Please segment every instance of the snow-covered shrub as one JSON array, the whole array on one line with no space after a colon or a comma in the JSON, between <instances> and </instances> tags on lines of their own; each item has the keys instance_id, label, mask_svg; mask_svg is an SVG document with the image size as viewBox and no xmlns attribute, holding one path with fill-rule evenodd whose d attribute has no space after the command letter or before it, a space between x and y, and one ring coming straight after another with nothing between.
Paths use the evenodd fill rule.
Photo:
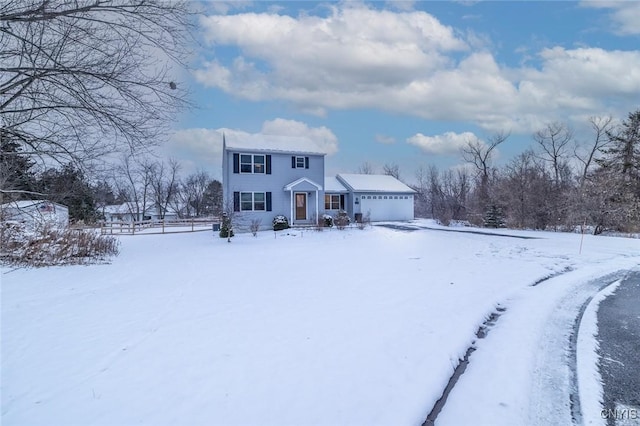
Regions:
<instances>
[{"instance_id":1,"label":"snow-covered shrub","mask_svg":"<svg viewBox=\"0 0 640 426\"><path fill-rule=\"evenodd\" d=\"M334 225L340 230L342 230L350 224L350 219L346 211L340 209L333 219L333 221Z\"/></svg>"},{"instance_id":2,"label":"snow-covered shrub","mask_svg":"<svg viewBox=\"0 0 640 426\"><path fill-rule=\"evenodd\" d=\"M15 266L29 266L38 267L54 265L100 263L119 253L119 241L114 237L101 235L93 230L83 230L45 226L35 229L31 226L15 222L2 222L0 234L0 259L2 263Z\"/></svg>"},{"instance_id":3,"label":"snow-covered shrub","mask_svg":"<svg viewBox=\"0 0 640 426\"><path fill-rule=\"evenodd\" d=\"M325 227L329 227L329 228L333 227L334 224L332 215L325 214L322 216L322 220L323 222Z\"/></svg>"},{"instance_id":4,"label":"snow-covered shrub","mask_svg":"<svg viewBox=\"0 0 640 426\"><path fill-rule=\"evenodd\" d=\"M273 230L275 231L282 230L290 228L289 227L288 219L283 215L276 215L273 220Z\"/></svg>"}]
</instances>

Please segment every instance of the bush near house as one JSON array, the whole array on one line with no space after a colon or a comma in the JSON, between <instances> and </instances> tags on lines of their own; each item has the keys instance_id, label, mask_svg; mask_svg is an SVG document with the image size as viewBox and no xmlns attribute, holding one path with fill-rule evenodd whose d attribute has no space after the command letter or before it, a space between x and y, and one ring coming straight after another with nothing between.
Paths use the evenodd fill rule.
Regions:
<instances>
[{"instance_id":1,"label":"bush near house","mask_svg":"<svg viewBox=\"0 0 640 426\"><path fill-rule=\"evenodd\" d=\"M370 210L362 216L361 220L357 222L357 225L358 229L362 230L369 226L371 222L371 214Z\"/></svg>"},{"instance_id":2,"label":"bush near house","mask_svg":"<svg viewBox=\"0 0 640 426\"><path fill-rule=\"evenodd\" d=\"M323 222L325 227L329 227L329 228L333 227L334 224L333 217L327 214L324 214L322 217Z\"/></svg>"},{"instance_id":3,"label":"bush near house","mask_svg":"<svg viewBox=\"0 0 640 426\"><path fill-rule=\"evenodd\" d=\"M273 222L273 230L275 231L282 230L290 228L289 227L288 219L283 215L278 215L274 217Z\"/></svg>"},{"instance_id":4,"label":"bush near house","mask_svg":"<svg viewBox=\"0 0 640 426\"><path fill-rule=\"evenodd\" d=\"M232 220L229 216L228 214L224 213L222 216L221 225L219 234L220 238L228 238L228 239L234 236L233 225Z\"/></svg>"},{"instance_id":5,"label":"bush near house","mask_svg":"<svg viewBox=\"0 0 640 426\"><path fill-rule=\"evenodd\" d=\"M340 210L335 216L333 219L333 222L338 229L342 230L347 227L350 223L350 219L347 212L343 210Z\"/></svg>"}]
</instances>

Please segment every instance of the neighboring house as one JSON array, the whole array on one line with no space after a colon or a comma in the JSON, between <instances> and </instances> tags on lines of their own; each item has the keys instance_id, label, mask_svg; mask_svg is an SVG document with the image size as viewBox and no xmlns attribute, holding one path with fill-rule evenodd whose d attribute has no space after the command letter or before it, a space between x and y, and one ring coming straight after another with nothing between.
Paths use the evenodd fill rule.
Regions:
<instances>
[{"instance_id":1,"label":"neighboring house","mask_svg":"<svg viewBox=\"0 0 640 426\"><path fill-rule=\"evenodd\" d=\"M68 208L63 205L46 200L21 200L2 204L0 207L0 219L7 221L15 221L29 224L34 227L45 224L49 224L61 227L67 227L69 223L69 217Z\"/></svg>"},{"instance_id":2,"label":"neighboring house","mask_svg":"<svg viewBox=\"0 0 640 426\"><path fill-rule=\"evenodd\" d=\"M376 175L339 174L335 177L324 177L324 154L307 139L261 135L254 135L240 140L223 138L223 162L222 166L224 210L238 212L245 223L251 220L260 220L262 229L270 228L275 215L285 215L291 225L313 224L324 214L334 215L341 210L346 211L352 219L359 219L368 213L372 221L413 220L413 205L415 191L392 176Z\"/></svg>"},{"instance_id":3,"label":"neighboring house","mask_svg":"<svg viewBox=\"0 0 640 426\"><path fill-rule=\"evenodd\" d=\"M103 214L105 221L110 222L127 222L150 221L157 222L162 220L161 210L155 204L148 204L143 210L142 206L137 207L135 202L126 202L118 205L107 205L98 210ZM164 221L172 221L178 218L177 212L173 208L168 207L164 215Z\"/></svg>"}]
</instances>

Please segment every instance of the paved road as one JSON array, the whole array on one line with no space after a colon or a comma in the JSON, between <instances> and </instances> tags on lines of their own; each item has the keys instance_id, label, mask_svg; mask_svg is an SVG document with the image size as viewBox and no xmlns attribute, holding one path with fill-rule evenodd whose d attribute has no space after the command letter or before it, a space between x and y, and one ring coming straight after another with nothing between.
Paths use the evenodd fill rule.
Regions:
<instances>
[{"instance_id":1,"label":"paved road","mask_svg":"<svg viewBox=\"0 0 640 426\"><path fill-rule=\"evenodd\" d=\"M598 338L600 345L601 367L601 374L604 384L604 403L605 411L601 413L602 417L608 419L608 425L640 425L640 272L632 272L620 285L614 295L610 296L600 303L598 313Z\"/></svg>"},{"instance_id":2,"label":"paved road","mask_svg":"<svg viewBox=\"0 0 640 426\"><path fill-rule=\"evenodd\" d=\"M524 236L505 234L494 232L488 232L480 230L476 230L477 228L470 229L460 228L462 229L450 228L437 228L419 225L396 223L379 223L374 225L376 226L383 227L400 231L407 231L409 232L421 230L427 230L445 232L453 232L473 234L512 238L521 239L538 239L538 237Z\"/></svg>"}]
</instances>

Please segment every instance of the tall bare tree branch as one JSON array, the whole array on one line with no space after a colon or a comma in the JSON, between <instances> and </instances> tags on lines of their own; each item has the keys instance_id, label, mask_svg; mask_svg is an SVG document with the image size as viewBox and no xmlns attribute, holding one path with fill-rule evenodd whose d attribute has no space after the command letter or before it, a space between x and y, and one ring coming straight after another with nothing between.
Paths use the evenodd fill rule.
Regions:
<instances>
[{"instance_id":1,"label":"tall bare tree branch","mask_svg":"<svg viewBox=\"0 0 640 426\"><path fill-rule=\"evenodd\" d=\"M146 149L160 142L167 133L177 111L188 105L187 92L175 82L177 70L186 64L192 16L187 0L9 0L0 4L0 110L2 134L22 142L24 152L44 162L73 163L81 167L106 154L125 149L131 152Z\"/></svg>"}]
</instances>

